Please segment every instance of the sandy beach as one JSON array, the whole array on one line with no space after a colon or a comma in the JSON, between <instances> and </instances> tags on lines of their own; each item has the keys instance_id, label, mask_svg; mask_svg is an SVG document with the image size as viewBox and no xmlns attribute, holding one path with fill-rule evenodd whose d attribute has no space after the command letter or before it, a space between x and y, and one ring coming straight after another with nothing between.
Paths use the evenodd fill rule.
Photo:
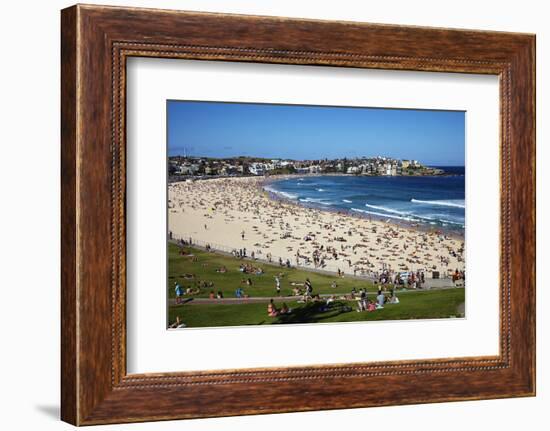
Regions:
<instances>
[{"instance_id":1,"label":"sandy beach","mask_svg":"<svg viewBox=\"0 0 550 431\"><path fill-rule=\"evenodd\" d=\"M168 187L169 229L174 239L190 240L201 246L210 245L213 249L228 252L246 249L247 256L275 263L289 261L291 265L355 275L376 276L385 270L392 272L409 271L424 271L427 277L431 277L432 271L439 271L442 276L464 270L464 240L441 232L421 230L373 219L301 206L293 202L271 199L263 187L265 179L261 177L235 177L170 183Z\"/></svg>"}]
</instances>

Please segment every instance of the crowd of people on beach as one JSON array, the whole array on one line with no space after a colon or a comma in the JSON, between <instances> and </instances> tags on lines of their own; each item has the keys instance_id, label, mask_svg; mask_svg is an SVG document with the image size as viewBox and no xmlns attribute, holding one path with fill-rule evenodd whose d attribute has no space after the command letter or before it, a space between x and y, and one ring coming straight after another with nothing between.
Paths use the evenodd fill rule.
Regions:
<instances>
[{"instance_id":1,"label":"crowd of people on beach","mask_svg":"<svg viewBox=\"0 0 550 431\"><path fill-rule=\"evenodd\" d=\"M419 230L345 213L301 206L292 199L276 199L264 190L263 178L249 177L170 183L169 188L169 224L176 237L194 236L215 250L230 249L235 257L259 259L269 262L278 262L281 267L297 266L370 277L386 269L394 273L422 271L425 277L436 271L446 278L464 269L464 240L436 230Z\"/></svg>"}]
</instances>

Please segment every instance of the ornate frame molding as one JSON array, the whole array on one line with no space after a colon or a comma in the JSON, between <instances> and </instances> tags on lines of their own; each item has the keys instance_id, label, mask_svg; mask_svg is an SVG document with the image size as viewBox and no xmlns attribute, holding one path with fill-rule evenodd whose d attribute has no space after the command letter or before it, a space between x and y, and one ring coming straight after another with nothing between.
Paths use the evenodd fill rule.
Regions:
<instances>
[{"instance_id":1,"label":"ornate frame molding","mask_svg":"<svg viewBox=\"0 0 550 431\"><path fill-rule=\"evenodd\" d=\"M528 35L344 23L92 6L76 6L62 11L62 213L62 340L62 418L73 424L87 424L352 407L534 395L534 270L534 196L534 36ZM501 132L501 206L500 355L493 357L442 358L433 360L343 364L322 366L126 375L125 191L126 59L130 56L335 66L366 68L494 74L500 76ZM268 394L263 400L254 400L237 409L226 398L260 389ZM92 313L97 322L93 329L80 326L81 316ZM417 375L430 381L430 387L419 390L414 384ZM268 382L279 382L288 403L282 403L282 390L267 389ZM330 395L315 382L316 378L331 382ZM321 35L319 43L299 42L309 34ZM530 215L523 225L515 212L521 207ZM336 43L322 36L336 32L342 37ZM305 389L314 395L308 403L299 396ZM216 399L215 406L200 406L205 399ZM270 28L261 36L254 36L255 28ZM105 224L93 225L86 221L105 218ZM418 393L402 395L406 388L415 388ZM299 380L301 389L297 392L291 383ZM527 277L513 278L518 271Z\"/></svg>"}]
</instances>

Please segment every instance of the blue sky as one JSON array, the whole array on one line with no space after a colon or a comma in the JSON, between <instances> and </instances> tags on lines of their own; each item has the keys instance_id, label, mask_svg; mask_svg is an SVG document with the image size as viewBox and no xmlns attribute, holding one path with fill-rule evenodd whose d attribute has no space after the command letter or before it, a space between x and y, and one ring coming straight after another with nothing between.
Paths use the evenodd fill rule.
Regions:
<instances>
[{"instance_id":1,"label":"blue sky","mask_svg":"<svg viewBox=\"0 0 550 431\"><path fill-rule=\"evenodd\" d=\"M386 156L402 159L415 159L427 165L464 165L465 151L465 113L461 111L444 111L310 106L183 101L168 101L168 155L183 155L185 149L186 155L214 157L252 156L269 158L314 159L368 156Z\"/></svg>"}]
</instances>

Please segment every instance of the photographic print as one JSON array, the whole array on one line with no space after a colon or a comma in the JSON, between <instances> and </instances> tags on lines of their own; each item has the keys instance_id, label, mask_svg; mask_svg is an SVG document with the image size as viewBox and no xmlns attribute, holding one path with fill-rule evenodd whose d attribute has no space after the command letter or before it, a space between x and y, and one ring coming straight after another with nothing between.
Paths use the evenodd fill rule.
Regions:
<instances>
[{"instance_id":1,"label":"photographic print","mask_svg":"<svg viewBox=\"0 0 550 431\"><path fill-rule=\"evenodd\" d=\"M167 105L167 211L168 229L167 324L170 329L279 324L310 324L388 320L465 318L465 111L454 111L168 100Z\"/></svg>"}]
</instances>

